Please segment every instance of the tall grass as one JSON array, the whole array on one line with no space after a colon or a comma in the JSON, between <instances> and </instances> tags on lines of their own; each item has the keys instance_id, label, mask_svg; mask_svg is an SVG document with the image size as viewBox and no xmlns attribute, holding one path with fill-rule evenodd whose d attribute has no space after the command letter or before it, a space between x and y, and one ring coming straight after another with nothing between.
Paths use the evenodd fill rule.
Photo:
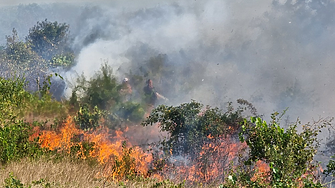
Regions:
<instances>
[{"instance_id":1,"label":"tall grass","mask_svg":"<svg viewBox=\"0 0 335 188\"><path fill-rule=\"evenodd\" d=\"M5 187L5 180L9 178L11 173L15 179L20 181L26 187L30 186L33 188L41 187L62 188L114 188L127 187L150 188L173 188L184 187L182 183L177 184L171 181L167 180L160 181L155 179L143 178L138 178L133 180L129 180L114 182L104 179L95 178L104 170L104 167L100 165L91 165L84 161L80 160L74 160L70 158L62 158L62 160L53 160L52 158L42 157L34 160L26 158L19 161L13 162L1 167L0 174L0 187ZM197 185L193 186L186 186L189 187L213 187L208 185L206 186Z\"/></svg>"}]
</instances>

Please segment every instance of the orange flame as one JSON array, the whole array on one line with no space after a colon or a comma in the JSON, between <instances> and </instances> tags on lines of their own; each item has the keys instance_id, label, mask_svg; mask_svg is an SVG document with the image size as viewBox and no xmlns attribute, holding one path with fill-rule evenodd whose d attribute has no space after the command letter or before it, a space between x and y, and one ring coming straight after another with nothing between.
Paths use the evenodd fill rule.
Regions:
<instances>
[{"instance_id":1,"label":"orange flame","mask_svg":"<svg viewBox=\"0 0 335 188\"><path fill-rule=\"evenodd\" d=\"M43 131L39 138L39 142L42 148L47 148L50 150L54 150L65 151L69 153L71 148L74 144L71 139L72 139L74 135L78 135L82 133L82 131L76 128L74 122L73 124L72 118L67 118L66 122L62 128L60 129L60 133L57 133L53 131Z\"/></svg>"},{"instance_id":2,"label":"orange flame","mask_svg":"<svg viewBox=\"0 0 335 188\"><path fill-rule=\"evenodd\" d=\"M212 136L210 135L206 138L213 139L212 142L206 143L203 145L198 157L192 161L189 156L185 158L186 163L182 164L177 164L178 160L172 162L176 166L171 165L169 166L165 166L164 172L169 172L168 174L175 179L179 180L187 180L195 182L209 182L217 180L224 180L224 172L228 169L231 162L233 161L237 161L238 155L241 151L247 147L246 143L235 142L229 137L223 137L223 136L218 139L214 140Z\"/></svg>"},{"instance_id":3,"label":"orange flame","mask_svg":"<svg viewBox=\"0 0 335 188\"><path fill-rule=\"evenodd\" d=\"M261 160L258 160L255 165L254 170L256 170L256 172L251 179L253 181L257 181L255 180L259 179L263 182L269 182L269 178L270 178L269 176L270 168L268 164Z\"/></svg>"},{"instance_id":4,"label":"orange flame","mask_svg":"<svg viewBox=\"0 0 335 188\"><path fill-rule=\"evenodd\" d=\"M119 131L115 131L116 136L112 137L111 136L108 129L101 129L91 133L85 132L76 128L75 124L70 116L61 128L59 132L53 131L43 131L39 137L39 142L42 148L70 153L73 146L79 146L80 149L76 155L84 159L85 158L82 140L75 140L75 136L81 135L84 140L94 144L91 151L89 153L89 157L95 158L101 164L105 165L105 172L99 176L111 177L115 180L121 180L127 173L134 172L140 175L147 176L149 169L148 167L152 160L152 156L149 154L144 152L140 147L129 144L125 145L123 141L127 140L123 137L123 132ZM129 157L129 161L134 163L134 165L123 162L123 157ZM115 164L118 160L118 166ZM33 137L37 137L35 133Z\"/></svg>"},{"instance_id":5,"label":"orange flame","mask_svg":"<svg viewBox=\"0 0 335 188\"><path fill-rule=\"evenodd\" d=\"M158 179L165 177L176 180L186 180L200 182L209 182L215 180L223 180L223 172L227 171L231 162L236 161L240 152L247 147L245 143L235 142L230 136L224 136L214 139L212 135L208 135L209 142L203 144L200 152L194 160L189 157L185 157L185 164L177 160L166 164L163 168L164 174L159 172L151 173L150 169L156 170L154 165L155 161L152 154L146 152L140 147L134 146L129 142L125 143L126 139L123 131L111 131L106 128L101 128L93 132L84 131L77 128L71 117L69 117L58 131L43 131L35 130L34 139L39 132L39 142L42 147L54 151L70 153L73 146L77 148L75 155L83 159L88 157L96 159L104 168L103 172L97 175L97 177L109 178L116 181L123 179L127 175L132 174L146 177L150 175ZM93 143L89 152L85 152L84 147L84 142Z\"/></svg>"}]
</instances>

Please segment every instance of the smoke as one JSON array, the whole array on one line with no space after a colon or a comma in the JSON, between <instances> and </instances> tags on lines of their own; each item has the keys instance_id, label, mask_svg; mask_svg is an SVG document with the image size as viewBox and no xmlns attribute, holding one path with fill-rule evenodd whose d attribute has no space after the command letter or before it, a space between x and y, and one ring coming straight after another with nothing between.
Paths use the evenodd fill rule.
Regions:
<instances>
[{"instance_id":1,"label":"smoke","mask_svg":"<svg viewBox=\"0 0 335 188\"><path fill-rule=\"evenodd\" d=\"M267 115L274 111L281 111L289 107L288 115L293 118L299 117L305 121L320 117L332 116L334 112L332 107L335 103L334 92L332 85L334 65L332 49L334 49L334 1L320 0L305 1L301 0L247 1L225 1L219 0L197 1L147 1L123 1L66 1L72 4L54 3L50 1L43 1L44 4L20 5L21 9L5 6L29 3L40 1L2 1L2 10L7 10L5 20L3 16L1 23L6 26L2 32L10 33L12 27L19 27L19 34L24 35L23 29L28 31L27 27L23 27L18 23L24 23L30 27L38 21L48 18L49 20L69 23L73 42L73 48L77 54L77 64L69 71L61 74L69 80L75 80L77 74L83 73L90 78L99 69L101 64L106 62L111 66L120 80L130 72L145 75L138 69L143 68L149 69L148 62L160 61L168 71L163 71L158 80L153 80L156 88L159 92L170 99L170 104L176 104L194 99L206 104L223 107L227 101L234 101L240 97L253 103L260 113ZM39 9L38 14L25 18L21 13ZM69 95L71 88L67 88L64 95Z\"/></svg>"}]
</instances>

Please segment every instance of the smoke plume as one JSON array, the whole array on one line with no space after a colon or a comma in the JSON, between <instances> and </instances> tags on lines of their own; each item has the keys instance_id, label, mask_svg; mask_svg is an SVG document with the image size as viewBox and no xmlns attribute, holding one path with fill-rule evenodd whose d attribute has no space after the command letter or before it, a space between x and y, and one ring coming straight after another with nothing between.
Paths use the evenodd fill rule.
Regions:
<instances>
[{"instance_id":1,"label":"smoke plume","mask_svg":"<svg viewBox=\"0 0 335 188\"><path fill-rule=\"evenodd\" d=\"M335 100L332 96L334 92L332 85L334 65L334 31L335 1L317 0L306 1L302 0L247 1L225 1L219 0L197 1L97 1L93 3L88 1L67 1L68 3L56 3L51 1L28 1L1 1L1 35L9 35L12 28L17 28L21 37L25 35L31 26L46 18L51 21L64 22L70 24L73 48L77 54L76 66L61 74L70 81L75 79L77 75L83 73L88 77L93 76L103 63L107 62L121 81L129 72L145 75L143 68L148 70L148 64L158 62L169 69L153 82L157 90L169 99L171 104L177 104L195 99L205 104L222 107L226 105L225 102L242 98L252 102L261 114L269 114L274 111L281 111L289 107L288 115L293 118L299 117L307 121L313 118L333 116ZM64 94L68 96L72 89L68 87Z\"/></svg>"}]
</instances>

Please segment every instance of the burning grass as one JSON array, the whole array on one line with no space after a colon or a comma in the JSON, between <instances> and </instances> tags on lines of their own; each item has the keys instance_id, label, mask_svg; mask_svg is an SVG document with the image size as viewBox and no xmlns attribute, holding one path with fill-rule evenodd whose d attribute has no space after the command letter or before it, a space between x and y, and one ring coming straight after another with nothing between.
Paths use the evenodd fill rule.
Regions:
<instances>
[{"instance_id":1,"label":"burning grass","mask_svg":"<svg viewBox=\"0 0 335 188\"><path fill-rule=\"evenodd\" d=\"M160 158L153 154L154 149L147 147L145 148L134 145L124 136L124 132L120 131L111 131L106 128L100 128L91 132L78 129L73 120L69 117L58 130L39 130L35 129L35 134L33 134L31 139L39 135L38 140L40 146L49 150L74 156L79 159L92 159L97 161L101 170L95 171L94 178L107 180L111 182L116 182L137 177L145 178L150 177L161 180L166 179L171 179L177 182L185 181L202 183L221 182L224 180L224 173L229 167L230 162L236 160L239 152L246 148L245 143L236 142L230 137L222 137L212 140L210 136L208 137L210 141L205 143L197 157L185 156L173 156L169 155L165 156L161 149L155 153L160 153ZM125 132L129 131L126 128Z\"/></svg>"},{"instance_id":2,"label":"burning grass","mask_svg":"<svg viewBox=\"0 0 335 188\"><path fill-rule=\"evenodd\" d=\"M204 183L223 182L225 176L225 172L228 172L231 167L231 163L238 163L238 156L247 148L245 143L236 142L230 137L225 137L223 136L219 138L211 140L203 145L200 152L195 157L187 156L183 156L171 157L168 162L164 167L162 176L165 176L165 178L171 178L179 181L186 180L192 182Z\"/></svg>"},{"instance_id":3,"label":"burning grass","mask_svg":"<svg viewBox=\"0 0 335 188\"><path fill-rule=\"evenodd\" d=\"M123 135L123 132L119 131L115 131L112 133L106 128L101 128L93 132L84 131L77 128L71 117L69 117L60 128L58 131L47 130L41 131L38 141L41 147L49 149L49 150L74 155L78 158L82 159L86 159L88 158L97 160L100 165L104 167L104 172L100 172L96 174L97 178L107 178L113 180L120 180L125 178L129 175L137 175L147 177L149 172L149 165L152 161L152 157L151 154L146 152L141 148L137 146L132 146Z\"/></svg>"}]
</instances>

